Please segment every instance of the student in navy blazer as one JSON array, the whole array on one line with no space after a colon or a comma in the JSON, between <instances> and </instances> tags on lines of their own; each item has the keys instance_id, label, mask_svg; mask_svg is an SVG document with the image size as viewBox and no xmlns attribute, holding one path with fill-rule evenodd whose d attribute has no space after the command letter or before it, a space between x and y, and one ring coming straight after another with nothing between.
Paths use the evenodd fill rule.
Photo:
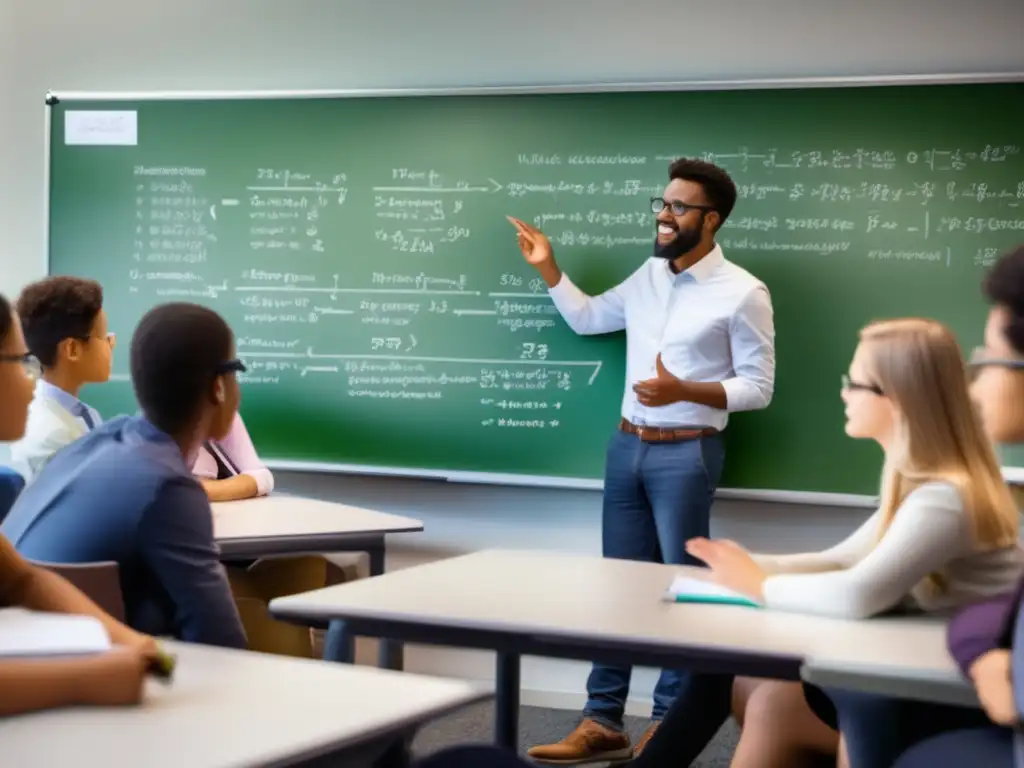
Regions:
<instances>
[{"instance_id":1,"label":"student in navy blazer","mask_svg":"<svg viewBox=\"0 0 1024 768\"><path fill-rule=\"evenodd\" d=\"M235 357L233 334L222 318L213 311L194 304L166 304L153 309L142 318L131 341L131 376L142 415L108 421L56 454L18 500L0 528L25 558L68 563L110 560L118 562L129 625L144 632L219 646L246 647L246 639L213 536L212 514L206 494L191 473L192 458L204 441L224 437L232 423L241 397L235 373L246 369Z\"/></svg>"}]
</instances>

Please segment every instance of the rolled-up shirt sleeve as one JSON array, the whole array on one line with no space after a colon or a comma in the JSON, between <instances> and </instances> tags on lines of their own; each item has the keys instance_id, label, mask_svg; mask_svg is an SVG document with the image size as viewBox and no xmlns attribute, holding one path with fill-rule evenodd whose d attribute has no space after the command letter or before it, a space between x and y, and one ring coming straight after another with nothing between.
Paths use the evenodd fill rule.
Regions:
<instances>
[{"instance_id":1,"label":"rolled-up shirt sleeve","mask_svg":"<svg viewBox=\"0 0 1024 768\"><path fill-rule=\"evenodd\" d=\"M747 295L733 316L730 323L730 348L733 365L734 376L721 382L726 394L727 409L731 412L757 410L768 406L773 398L775 371L775 337L773 311L770 295L766 287L761 284Z\"/></svg>"},{"instance_id":2,"label":"rolled-up shirt sleeve","mask_svg":"<svg viewBox=\"0 0 1024 768\"><path fill-rule=\"evenodd\" d=\"M581 335L592 335L608 333L624 330L626 323L625 307L630 287L630 278L619 285L597 296L590 296L578 288L564 272L558 284L549 289L549 295L561 316L573 331Z\"/></svg>"}]
</instances>

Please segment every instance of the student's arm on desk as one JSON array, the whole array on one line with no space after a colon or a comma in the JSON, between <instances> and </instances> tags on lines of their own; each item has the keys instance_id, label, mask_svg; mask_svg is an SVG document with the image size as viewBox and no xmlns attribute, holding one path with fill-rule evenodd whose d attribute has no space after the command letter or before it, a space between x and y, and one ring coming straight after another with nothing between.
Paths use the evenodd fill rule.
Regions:
<instances>
[{"instance_id":1,"label":"student's arm on desk","mask_svg":"<svg viewBox=\"0 0 1024 768\"><path fill-rule=\"evenodd\" d=\"M144 654L133 648L117 648L111 652L85 658L44 660L18 660L0 661L0 717L59 707L78 705L111 706L136 704L141 701L146 670L149 662Z\"/></svg>"},{"instance_id":2,"label":"student's arm on desk","mask_svg":"<svg viewBox=\"0 0 1024 768\"><path fill-rule=\"evenodd\" d=\"M971 668L975 661L991 651L1010 648L1014 623L1024 591L1024 579L1015 590L965 607L951 619L947 632L947 644L950 652L965 676L969 676Z\"/></svg>"},{"instance_id":3,"label":"student's arm on desk","mask_svg":"<svg viewBox=\"0 0 1024 768\"><path fill-rule=\"evenodd\" d=\"M201 484L210 502L225 502L253 498L259 495L258 486L255 479L249 474L240 474L235 476L221 480L215 479L200 479Z\"/></svg>"},{"instance_id":4,"label":"student's arm on desk","mask_svg":"<svg viewBox=\"0 0 1024 768\"><path fill-rule=\"evenodd\" d=\"M1012 658L1011 651L1014 628L1024 591L1024 579L1015 591L969 606L956 615L950 623L947 636L948 649L965 677L972 682L984 710L994 722L1011 727L1018 719L1011 676Z\"/></svg>"},{"instance_id":5,"label":"student's arm on desk","mask_svg":"<svg viewBox=\"0 0 1024 768\"><path fill-rule=\"evenodd\" d=\"M824 573L779 575L766 578L763 589L767 607L839 618L858 619L873 616L895 606L925 577L940 570L953 559L963 553L973 539L970 521L957 490L946 483L931 483L922 486L910 494L901 505L885 535L862 559L846 569Z\"/></svg>"},{"instance_id":6,"label":"student's arm on desk","mask_svg":"<svg viewBox=\"0 0 1024 768\"><path fill-rule=\"evenodd\" d=\"M821 573L849 568L870 551L876 540L880 514L876 512L846 538L832 547L821 552L803 553L784 555L756 554L750 555L768 576L780 574Z\"/></svg>"},{"instance_id":7,"label":"student's arm on desk","mask_svg":"<svg viewBox=\"0 0 1024 768\"><path fill-rule=\"evenodd\" d=\"M149 636L138 633L111 617L76 587L59 575L47 569L33 565L23 558L5 536L0 535L0 605L15 606L40 611L91 616L99 620L104 626L113 643L136 648L147 654L156 655L157 649L154 640Z\"/></svg>"},{"instance_id":8,"label":"student's arm on desk","mask_svg":"<svg viewBox=\"0 0 1024 768\"><path fill-rule=\"evenodd\" d=\"M145 511L141 525L141 538L144 558L175 606L175 633L178 638L187 641L234 648L246 648L246 639L214 538L212 513L206 496L198 485L190 481L177 479L169 482L159 490L152 505Z\"/></svg>"},{"instance_id":9,"label":"student's arm on desk","mask_svg":"<svg viewBox=\"0 0 1024 768\"><path fill-rule=\"evenodd\" d=\"M124 646L104 655L81 659L32 661L12 660L0 662L0 717L56 707L78 704L136 704L141 697L143 677L150 658L157 651L153 639L135 632L110 617L70 583L50 571L33 565L20 556L5 536L0 536L0 604L44 611L93 616L103 623L113 642Z\"/></svg>"},{"instance_id":10,"label":"student's arm on desk","mask_svg":"<svg viewBox=\"0 0 1024 768\"><path fill-rule=\"evenodd\" d=\"M194 472L202 478L201 482L210 500L214 502L232 501L267 495L274 489L274 478L268 467L261 461L240 415L236 414L231 429L226 438L218 442L218 446L230 459L240 474L226 479L216 479L216 463L210 456L211 462L197 461ZM215 464L212 472L206 468L209 463ZM200 453L200 458L209 457L205 450Z\"/></svg>"}]
</instances>

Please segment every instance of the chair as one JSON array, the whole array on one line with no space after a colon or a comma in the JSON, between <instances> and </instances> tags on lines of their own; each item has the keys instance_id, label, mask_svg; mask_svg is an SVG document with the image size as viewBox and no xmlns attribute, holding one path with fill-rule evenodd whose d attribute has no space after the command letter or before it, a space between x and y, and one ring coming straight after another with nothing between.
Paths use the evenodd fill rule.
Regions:
<instances>
[{"instance_id":1,"label":"chair","mask_svg":"<svg viewBox=\"0 0 1024 768\"><path fill-rule=\"evenodd\" d=\"M18 496L25 486L25 481L22 475L9 467L0 466L0 523L5 518Z\"/></svg>"},{"instance_id":2,"label":"chair","mask_svg":"<svg viewBox=\"0 0 1024 768\"><path fill-rule=\"evenodd\" d=\"M45 568L61 576L74 585L107 613L122 623L125 618L125 609L119 577L119 569L116 562L108 561L75 564L32 561L34 565Z\"/></svg>"}]
</instances>

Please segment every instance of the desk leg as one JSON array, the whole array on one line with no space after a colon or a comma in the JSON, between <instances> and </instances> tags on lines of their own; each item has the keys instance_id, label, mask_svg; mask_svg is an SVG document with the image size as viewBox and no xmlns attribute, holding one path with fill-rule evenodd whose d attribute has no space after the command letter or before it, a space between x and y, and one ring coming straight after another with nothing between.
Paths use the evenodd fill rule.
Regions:
<instances>
[{"instance_id":1,"label":"desk leg","mask_svg":"<svg viewBox=\"0 0 1024 768\"><path fill-rule=\"evenodd\" d=\"M404 651L402 643L385 638L379 638L378 666L385 669L402 670L404 666ZM383 536L379 543L368 551L370 562L370 577L382 575L385 570L385 546Z\"/></svg>"},{"instance_id":2,"label":"desk leg","mask_svg":"<svg viewBox=\"0 0 1024 768\"><path fill-rule=\"evenodd\" d=\"M509 749L515 752L518 748L518 723L520 704L520 656L515 654L497 653L496 678L495 741L498 746Z\"/></svg>"},{"instance_id":3,"label":"desk leg","mask_svg":"<svg viewBox=\"0 0 1024 768\"><path fill-rule=\"evenodd\" d=\"M325 639L324 650L324 660L345 663L354 663L354 638L343 620L332 620L329 624Z\"/></svg>"}]
</instances>

